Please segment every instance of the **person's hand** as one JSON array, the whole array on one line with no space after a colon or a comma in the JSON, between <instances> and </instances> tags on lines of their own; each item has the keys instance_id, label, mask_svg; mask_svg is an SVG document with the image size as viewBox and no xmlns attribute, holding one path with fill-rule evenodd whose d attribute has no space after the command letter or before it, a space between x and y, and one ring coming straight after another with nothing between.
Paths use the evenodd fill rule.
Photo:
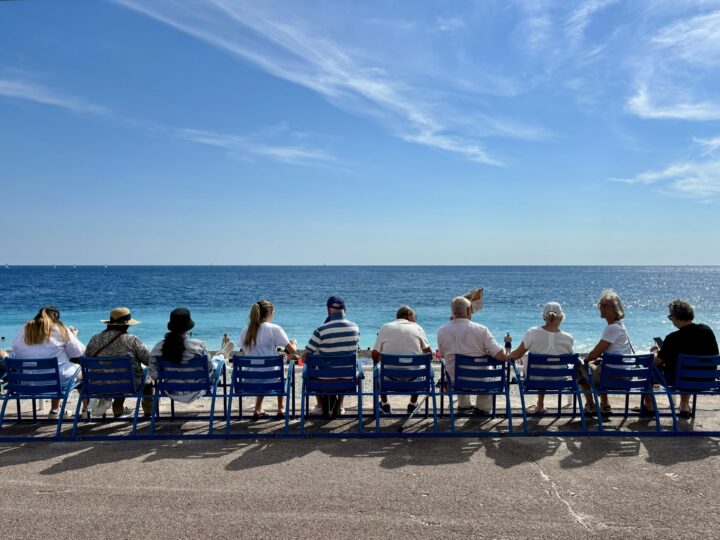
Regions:
<instances>
[{"instance_id":1,"label":"person's hand","mask_svg":"<svg viewBox=\"0 0 720 540\"><path fill-rule=\"evenodd\" d=\"M655 352L659 351L659 347L657 345L653 345L650 349L650 352L656 353Z\"/></svg>"},{"instance_id":2,"label":"person's hand","mask_svg":"<svg viewBox=\"0 0 720 540\"><path fill-rule=\"evenodd\" d=\"M69 329L75 336L77 336L79 332L78 328L74 327L75 326L70 326Z\"/></svg>"},{"instance_id":3,"label":"person's hand","mask_svg":"<svg viewBox=\"0 0 720 540\"><path fill-rule=\"evenodd\" d=\"M8 358L8 352L5 350L0 350L0 358Z\"/></svg>"}]
</instances>

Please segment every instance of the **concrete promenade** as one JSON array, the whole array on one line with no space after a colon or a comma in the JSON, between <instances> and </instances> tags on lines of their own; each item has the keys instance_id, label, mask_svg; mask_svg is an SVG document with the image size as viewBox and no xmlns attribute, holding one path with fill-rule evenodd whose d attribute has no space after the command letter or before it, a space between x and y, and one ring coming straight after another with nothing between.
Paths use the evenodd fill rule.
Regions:
<instances>
[{"instance_id":1,"label":"concrete promenade","mask_svg":"<svg viewBox=\"0 0 720 540\"><path fill-rule=\"evenodd\" d=\"M719 488L720 442L712 438L566 438L544 437L517 439L440 439L212 441L158 441L1 444L0 449L0 528L3 538L192 538L345 537L359 534L366 538L455 537L501 538L664 537L704 538L716 535L720 524Z\"/></svg>"}]
</instances>

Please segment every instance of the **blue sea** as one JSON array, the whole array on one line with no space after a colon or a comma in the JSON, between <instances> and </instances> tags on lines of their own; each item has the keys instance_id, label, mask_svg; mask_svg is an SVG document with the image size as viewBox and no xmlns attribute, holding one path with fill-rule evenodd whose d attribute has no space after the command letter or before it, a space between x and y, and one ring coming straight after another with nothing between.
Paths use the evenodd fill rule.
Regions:
<instances>
[{"instance_id":1,"label":"blue sea","mask_svg":"<svg viewBox=\"0 0 720 540\"><path fill-rule=\"evenodd\" d=\"M601 289L612 288L622 296L626 310L625 322L636 351L648 350L654 336L663 336L673 330L666 317L668 301L677 298L686 299L696 306L696 320L710 325L717 334L720 330L720 267L590 267L504 266L454 267L312 266L308 267L248 266L191 266L31 267L0 267L0 336L6 337L0 348L10 348L12 338L25 321L33 317L41 305L52 304L60 307L64 323L78 327L83 343L105 327L98 320L108 318L111 307L128 306L142 323L131 330L151 346L163 336L169 311L178 306L189 306L196 324L192 335L205 341L210 349L218 349L224 332L236 341L252 303L266 297L276 305L275 321L303 346L325 317L325 301L329 295L342 295L348 307L348 317L361 327L361 348L371 347L379 326L393 319L396 309L402 304L412 305L434 348L438 328L448 321L450 299L472 288L485 287L485 307L473 319L489 327L500 343L506 332L510 332L515 346L529 327L542 324L540 313L545 301L560 301L567 315L563 328L574 335L577 352L589 351L598 340L605 324L594 307Z\"/></svg>"}]
</instances>

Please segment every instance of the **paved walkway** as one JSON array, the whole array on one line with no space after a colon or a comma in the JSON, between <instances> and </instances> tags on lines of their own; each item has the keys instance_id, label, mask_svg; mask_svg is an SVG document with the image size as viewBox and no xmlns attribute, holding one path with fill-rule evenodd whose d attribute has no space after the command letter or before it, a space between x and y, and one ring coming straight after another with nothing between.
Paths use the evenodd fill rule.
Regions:
<instances>
[{"instance_id":1,"label":"paved walkway","mask_svg":"<svg viewBox=\"0 0 720 540\"><path fill-rule=\"evenodd\" d=\"M567 439L547 437L522 439L346 440L205 441L149 441L98 443L37 443L0 445L0 526L3 538L142 538L151 535L171 538L318 537L360 535L367 538L454 537L519 538L713 537L720 526L719 488L720 441L710 438L678 439L597 438Z\"/></svg>"}]
</instances>

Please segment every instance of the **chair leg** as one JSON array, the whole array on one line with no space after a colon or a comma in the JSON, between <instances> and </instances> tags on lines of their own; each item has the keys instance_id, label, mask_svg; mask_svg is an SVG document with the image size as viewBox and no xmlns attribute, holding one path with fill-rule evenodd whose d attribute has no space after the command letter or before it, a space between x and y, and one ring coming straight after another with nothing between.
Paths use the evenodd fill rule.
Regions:
<instances>
[{"instance_id":1,"label":"chair leg","mask_svg":"<svg viewBox=\"0 0 720 540\"><path fill-rule=\"evenodd\" d=\"M454 404L453 395L452 391L449 391L448 396L448 402L450 413L451 428L451 432L455 433L455 425Z\"/></svg>"},{"instance_id":2,"label":"chair leg","mask_svg":"<svg viewBox=\"0 0 720 540\"><path fill-rule=\"evenodd\" d=\"M598 432L604 432L602 411L598 393L593 386L592 391L593 398L596 408L596 412L598 420Z\"/></svg>"},{"instance_id":3,"label":"chair leg","mask_svg":"<svg viewBox=\"0 0 720 540\"><path fill-rule=\"evenodd\" d=\"M2 424L3 424L7 406L9 398L9 394L6 394L5 398L3 400L2 408L0 411L0 431L2 428Z\"/></svg>"},{"instance_id":4,"label":"chair leg","mask_svg":"<svg viewBox=\"0 0 720 540\"><path fill-rule=\"evenodd\" d=\"M506 414L508 419L509 429L509 433L513 433L512 413L511 408L510 401L509 388L508 388L505 395L506 403Z\"/></svg>"},{"instance_id":5,"label":"chair leg","mask_svg":"<svg viewBox=\"0 0 720 540\"><path fill-rule=\"evenodd\" d=\"M138 396L136 401L134 414L133 419L133 424L132 428L131 435L132 436L136 435L137 431L138 418L142 400L142 391Z\"/></svg>"},{"instance_id":6,"label":"chair leg","mask_svg":"<svg viewBox=\"0 0 720 540\"><path fill-rule=\"evenodd\" d=\"M82 393L78 399L77 404L75 410L73 426L71 434L72 439L77 439L77 433L79 417L80 409L82 402L83 398Z\"/></svg>"},{"instance_id":7,"label":"chair leg","mask_svg":"<svg viewBox=\"0 0 720 540\"><path fill-rule=\"evenodd\" d=\"M666 389L666 393L669 401L669 405L671 412L673 424L673 431L678 433L678 427L676 411L675 411L673 395Z\"/></svg>"},{"instance_id":8,"label":"chair leg","mask_svg":"<svg viewBox=\"0 0 720 540\"><path fill-rule=\"evenodd\" d=\"M300 429L300 433L304 435L305 425L306 402L305 389L303 386L301 397L301 410Z\"/></svg>"}]
</instances>

